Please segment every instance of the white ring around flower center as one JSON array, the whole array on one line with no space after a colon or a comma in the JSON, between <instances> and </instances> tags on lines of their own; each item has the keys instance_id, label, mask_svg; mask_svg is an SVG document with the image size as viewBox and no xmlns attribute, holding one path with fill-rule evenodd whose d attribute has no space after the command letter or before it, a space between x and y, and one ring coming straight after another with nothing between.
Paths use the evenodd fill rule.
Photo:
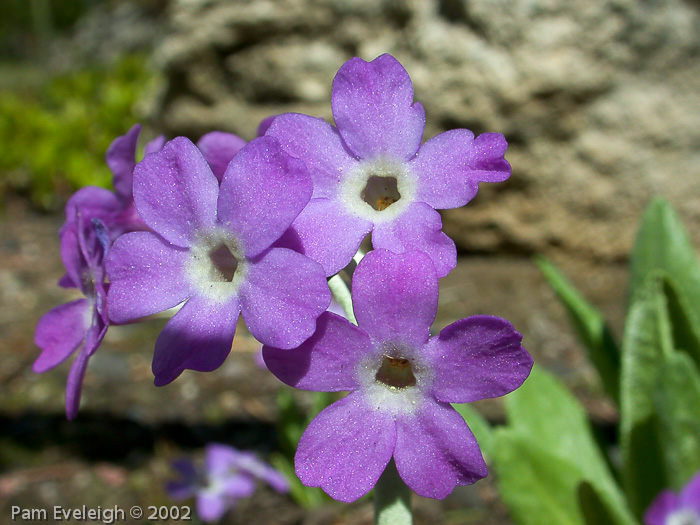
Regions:
<instances>
[{"instance_id":1,"label":"white ring around flower center","mask_svg":"<svg viewBox=\"0 0 700 525\"><path fill-rule=\"evenodd\" d=\"M697 513L692 510L688 509L680 509L673 512L666 517L665 521L665 525L700 525L700 517Z\"/></svg>"},{"instance_id":2,"label":"white ring around flower center","mask_svg":"<svg viewBox=\"0 0 700 525\"><path fill-rule=\"evenodd\" d=\"M425 393L432 378L429 368L417 357L418 353L405 345L388 343L383 343L373 353L359 362L356 372L361 391L365 397L365 401L371 408L394 415L407 414L413 413L419 406L421 401L425 398ZM416 383L414 385L397 388L383 382L377 377L380 370L388 358L394 360L407 361Z\"/></svg>"},{"instance_id":3,"label":"white ring around flower center","mask_svg":"<svg viewBox=\"0 0 700 525\"><path fill-rule=\"evenodd\" d=\"M339 190L338 197L340 201L351 213L375 224L393 220L406 210L406 208L415 200L416 186L415 178L406 163L387 157L380 157L362 162L343 178ZM378 179L386 179L389 187L387 195L391 197L384 205L378 207L367 202L367 193L373 193L372 188Z\"/></svg>"},{"instance_id":4,"label":"white ring around flower center","mask_svg":"<svg viewBox=\"0 0 700 525\"><path fill-rule=\"evenodd\" d=\"M211 300L222 303L227 301L236 294L247 270L244 256L237 241L228 231L218 228L207 232L199 232L191 245L188 259L185 265L185 274L198 292Z\"/></svg>"}]
</instances>

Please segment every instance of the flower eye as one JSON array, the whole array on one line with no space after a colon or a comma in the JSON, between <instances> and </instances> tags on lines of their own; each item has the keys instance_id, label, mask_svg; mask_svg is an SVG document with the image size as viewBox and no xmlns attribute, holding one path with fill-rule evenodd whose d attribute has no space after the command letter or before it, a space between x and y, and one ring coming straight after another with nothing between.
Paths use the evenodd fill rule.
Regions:
<instances>
[{"instance_id":1,"label":"flower eye","mask_svg":"<svg viewBox=\"0 0 700 525\"><path fill-rule=\"evenodd\" d=\"M382 363L375 377L375 379L393 389L400 389L416 385L416 379L413 373L411 362L407 359L384 356Z\"/></svg>"}]
</instances>

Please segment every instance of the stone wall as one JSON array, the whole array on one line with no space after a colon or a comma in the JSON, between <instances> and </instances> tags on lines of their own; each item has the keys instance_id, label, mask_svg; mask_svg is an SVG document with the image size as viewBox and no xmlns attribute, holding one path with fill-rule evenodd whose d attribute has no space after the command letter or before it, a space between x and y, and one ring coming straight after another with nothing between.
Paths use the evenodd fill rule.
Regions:
<instances>
[{"instance_id":1,"label":"stone wall","mask_svg":"<svg viewBox=\"0 0 700 525\"><path fill-rule=\"evenodd\" d=\"M507 183L483 186L479 196L465 208L444 212L445 230L463 251L519 254L563 252L577 258L601 261L622 261L630 248L639 214L650 196L663 195L671 200L700 245L700 4L695 0L297 0L172 0L168 9L169 33L157 48L156 59L169 79L154 113L155 122L169 134L186 134L194 138L216 127L252 139L259 120L270 114L294 110L330 119L329 94L333 75L345 59L356 55L368 60L388 51L402 62L414 81L416 99L426 107L427 120L426 138L448 128L465 127L477 132L496 131L507 136L513 175Z\"/></svg>"}]
</instances>

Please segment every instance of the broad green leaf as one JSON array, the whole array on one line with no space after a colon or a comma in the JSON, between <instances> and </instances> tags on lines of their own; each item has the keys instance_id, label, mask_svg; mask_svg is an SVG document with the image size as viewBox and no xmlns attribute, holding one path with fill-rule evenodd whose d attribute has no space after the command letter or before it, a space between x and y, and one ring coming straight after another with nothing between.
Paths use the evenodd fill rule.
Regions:
<instances>
[{"instance_id":1,"label":"broad green leaf","mask_svg":"<svg viewBox=\"0 0 700 525\"><path fill-rule=\"evenodd\" d=\"M521 387L504 398L511 431L524 441L521 446L535 447L568 465L566 503L574 505L579 514L577 487L583 480L591 483L604 502L605 506L620 524L635 523L608 468L605 460L595 441L585 412L576 399L550 374L535 365L530 376ZM499 477L510 478L513 466L496 460ZM503 460L504 454L500 449L502 445L498 439L494 448L494 456ZM520 462L540 456L532 449ZM552 522L542 515L540 523Z\"/></svg>"},{"instance_id":2,"label":"broad green leaf","mask_svg":"<svg viewBox=\"0 0 700 525\"><path fill-rule=\"evenodd\" d=\"M680 490L694 474L700 470L700 377L693 361L685 353L675 352L667 356L660 370L653 398L655 409L658 416L660 441L663 445L663 452L669 488Z\"/></svg>"},{"instance_id":3,"label":"broad green leaf","mask_svg":"<svg viewBox=\"0 0 700 525\"><path fill-rule=\"evenodd\" d=\"M550 453L535 444L530 437L513 428L501 428L495 432L494 463L498 477L499 493L509 509L512 518L521 525L541 525L545 523L555 523L559 525L584 525L576 497L576 488L579 481L576 468L566 459Z\"/></svg>"},{"instance_id":4,"label":"broad green leaf","mask_svg":"<svg viewBox=\"0 0 700 525\"><path fill-rule=\"evenodd\" d=\"M455 409L463 418L474 435L487 462L492 455L493 443L493 432L491 427L483 416L469 404L452 404Z\"/></svg>"},{"instance_id":5,"label":"broad green leaf","mask_svg":"<svg viewBox=\"0 0 700 525\"><path fill-rule=\"evenodd\" d=\"M597 370L606 393L617 403L619 402L619 385L620 351L600 312L584 298L550 261L543 257L536 257L535 263L565 308L572 324L580 341L588 352L589 357Z\"/></svg>"},{"instance_id":6,"label":"broad green leaf","mask_svg":"<svg viewBox=\"0 0 700 525\"><path fill-rule=\"evenodd\" d=\"M593 485L587 481L583 481L578 485L577 490L578 501L585 525L616 525L618 522L615 517L611 514L610 510L597 492Z\"/></svg>"},{"instance_id":7,"label":"broad green leaf","mask_svg":"<svg viewBox=\"0 0 700 525\"><path fill-rule=\"evenodd\" d=\"M661 452L662 448L658 438L658 423L652 398L663 356L672 353L672 340L662 276L652 274L638 291L629 309L623 334L620 388L620 423L623 484L630 507L639 517L653 497L665 487L666 483Z\"/></svg>"},{"instance_id":8,"label":"broad green leaf","mask_svg":"<svg viewBox=\"0 0 700 525\"><path fill-rule=\"evenodd\" d=\"M696 366L700 367L700 326L693 323L693 321L690 307L687 303L686 297L676 290L676 286L667 277L664 283L664 291L666 296L669 316L673 340L675 348L680 349L687 352L690 357L695 361Z\"/></svg>"},{"instance_id":9,"label":"broad green leaf","mask_svg":"<svg viewBox=\"0 0 700 525\"><path fill-rule=\"evenodd\" d=\"M678 291L682 291L687 300L693 322L696 327L700 327L700 268L698 264L697 255L682 223L669 204L661 198L651 202L644 212L636 238L631 258L631 266L629 300L633 300L635 294L643 285L649 274L656 270L662 270L668 275Z\"/></svg>"}]
</instances>

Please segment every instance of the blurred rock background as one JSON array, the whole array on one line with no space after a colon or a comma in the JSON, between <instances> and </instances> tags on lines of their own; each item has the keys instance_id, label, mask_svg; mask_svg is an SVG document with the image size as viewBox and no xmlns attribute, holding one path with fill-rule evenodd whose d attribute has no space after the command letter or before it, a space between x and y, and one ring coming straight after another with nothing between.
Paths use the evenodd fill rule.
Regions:
<instances>
[{"instance_id":1,"label":"blurred rock background","mask_svg":"<svg viewBox=\"0 0 700 525\"><path fill-rule=\"evenodd\" d=\"M565 314L531 263L532 254L549 255L608 318L619 336L625 307L626 261L641 210L651 196L665 195L680 214L698 247L700 238L700 4L695 0L371 0L30 0L6 0L0 4L0 194L3 200L0 237L0 521L5 520L11 505L166 504L160 485L168 475L167 461L179 453L195 452L208 440L220 440L265 454L275 449L276 380L253 364L257 343L241 328L231 356L219 371L209 374L187 373L167 388L153 388L149 365L153 343L163 321L112 329L89 369L80 417L70 424L63 421L62 406L67 364L38 377L29 369L38 352L32 342L33 325L43 312L74 297L54 285L61 272L56 231L62 222L61 207L72 191L84 184L109 185L110 175L102 159L109 142L136 122L146 124L145 137L185 135L193 139L215 128L253 139L259 120L271 114L295 110L331 120L329 99L331 78L345 59L391 53L403 63L414 81L415 97L426 108L426 138L455 127L504 133L514 174L503 184L485 185L469 206L443 213L445 231L456 240L461 256L458 268L442 281L438 328L466 315L485 313L507 317L524 335L524 343L539 363L556 372L583 401L600 431L608 431L616 416L566 322ZM304 512L288 499L263 490L229 516L229 523L369 523L368 502ZM489 481L456 492L445 502L419 501L418 523L510 523ZM503 420L498 401L478 405L493 423Z\"/></svg>"}]
</instances>

